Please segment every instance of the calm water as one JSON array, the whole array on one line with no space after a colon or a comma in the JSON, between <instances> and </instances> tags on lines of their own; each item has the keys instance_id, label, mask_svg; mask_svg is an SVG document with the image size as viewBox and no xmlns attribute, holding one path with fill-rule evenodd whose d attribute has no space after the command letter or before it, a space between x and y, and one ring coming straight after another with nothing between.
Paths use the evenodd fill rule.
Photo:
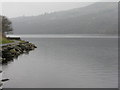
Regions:
<instances>
[{"instance_id":1,"label":"calm water","mask_svg":"<svg viewBox=\"0 0 120 90\"><path fill-rule=\"evenodd\" d=\"M10 81L4 84L5 89L6 88L76 88L101 88L99 87L106 88L114 88L118 87L118 64L118 54L117 39L113 38L114 39L106 38L77 38L73 38L75 39L69 38L53 38L49 39L45 38L36 38L32 39L28 38L30 39L25 39L32 42L37 45L38 48L33 51L29 52L29 54L20 55L18 59L11 62L7 65L4 65L3 68L4 74L3 72L3 77L6 77L10 79Z\"/></svg>"}]
</instances>

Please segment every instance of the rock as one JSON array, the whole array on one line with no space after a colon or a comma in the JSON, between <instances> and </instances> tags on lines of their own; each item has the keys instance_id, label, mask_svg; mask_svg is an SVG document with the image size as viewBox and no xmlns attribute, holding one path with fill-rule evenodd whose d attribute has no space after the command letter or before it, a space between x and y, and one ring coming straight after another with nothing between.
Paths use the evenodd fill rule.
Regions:
<instances>
[{"instance_id":1,"label":"rock","mask_svg":"<svg viewBox=\"0 0 120 90\"><path fill-rule=\"evenodd\" d=\"M0 72L1 73L2 73L1 69Z\"/></svg>"},{"instance_id":2,"label":"rock","mask_svg":"<svg viewBox=\"0 0 120 90\"><path fill-rule=\"evenodd\" d=\"M0 87L4 84L0 82Z\"/></svg>"},{"instance_id":3,"label":"rock","mask_svg":"<svg viewBox=\"0 0 120 90\"><path fill-rule=\"evenodd\" d=\"M36 49L34 48L38 48L33 44L28 42L29 41L24 41L22 42L21 42L17 44L7 45L2 47L2 49L0 49L0 50L2 54L0 54L2 57L2 62L5 63L10 60L13 60L13 58L17 58L19 55L30 51Z\"/></svg>"},{"instance_id":4,"label":"rock","mask_svg":"<svg viewBox=\"0 0 120 90\"><path fill-rule=\"evenodd\" d=\"M9 80L10 79L3 79L0 81L5 82Z\"/></svg>"}]
</instances>

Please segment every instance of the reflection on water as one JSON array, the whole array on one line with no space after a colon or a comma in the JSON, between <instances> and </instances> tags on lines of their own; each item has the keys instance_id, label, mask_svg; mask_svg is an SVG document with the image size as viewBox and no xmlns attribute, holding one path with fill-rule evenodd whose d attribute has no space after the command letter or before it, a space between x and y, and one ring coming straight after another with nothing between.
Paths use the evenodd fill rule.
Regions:
<instances>
[{"instance_id":1,"label":"reflection on water","mask_svg":"<svg viewBox=\"0 0 120 90\"><path fill-rule=\"evenodd\" d=\"M46 38L35 38L33 39L29 38L25 40L28 40L35 44L38 48L31 52L27 55L24 54L18 57L16 61L15 59L14 62L7 65L3 65L3 71L4 69L3 77L7 77L11 80L3 85L6 88L76 88L117 88L118 86L118 43L116 38L96 38L69 38L63 39L65 38L50 38L52 39Z\"/></svg>"},{"instance_id":2,"label":"reflection on water","mask_svg":"<svg viewBox=\"0 0 120 90\"><path fill-rule=\"evenodd\" d=\"M6 57L5 60L2 61L2 63L0 63L0 89L2 89L3 83L9 80L10 79L3 79L2 76L2 66L5 66L13 62L15 61L13 60L17 60L20 55L17 55L13 57ZM30 51L25 51L27 52L21 53L23 54L28 55ZM2 58L2 55L1 56ZM6 76L6 78L7 78L7 77Z\"/></svg>"},{"instance_id":3,"label":"reflection on water","mask_svg":"<svg viewBox=\"0 0 120 90\"><path fill-rule=\"evenodd\" d=\"M2 61L2 65L6 65L12 63L10 62L14 62L14 60L17 60L20 55L16 55L13 57L6 57L5 60ZM28 55L30 51L27 51L21 54L22 55L23 54Z\"/></svg>"}]
</instances>

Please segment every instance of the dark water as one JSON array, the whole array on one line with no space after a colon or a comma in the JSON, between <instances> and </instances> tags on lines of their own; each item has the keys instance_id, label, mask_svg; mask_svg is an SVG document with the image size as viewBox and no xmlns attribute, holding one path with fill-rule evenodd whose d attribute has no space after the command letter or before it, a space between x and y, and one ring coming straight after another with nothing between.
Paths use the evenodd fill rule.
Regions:
<instances>
[{"instance_id":1,"label":"dark water","mask_svg":"<svg viewBox=\"0 0 120 90\"><path fill-rule=\"evenodd\" d=\"M6 88L76 88L106 88L114 88L118 87L118 54L117 39L106 38L93 38L95 39L89 38L75 38L73 39L69 38L63 39L65 38L51 38L53 39L37 38L32 39L28 38L30 39L25 39L32 42L37 45L38 48L33 51L29 52L29 54L25 54L18 57L18 59L11 62L7 65L4 65L3 68L4 74L3 72L3 77L6 77L10 79L10 81L4 84L5 89Z\"/></svg>"}]
</instances>

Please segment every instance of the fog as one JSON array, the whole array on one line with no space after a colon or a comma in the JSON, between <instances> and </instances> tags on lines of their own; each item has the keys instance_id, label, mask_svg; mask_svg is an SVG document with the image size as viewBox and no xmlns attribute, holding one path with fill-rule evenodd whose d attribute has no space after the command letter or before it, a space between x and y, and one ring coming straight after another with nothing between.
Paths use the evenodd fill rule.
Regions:
<instances>
[{"instance_id":1,"label":"fog","mask_svg":"<svg viewBox=\"0 0 120 90\"><path fill-rule=\"evenodd\" d=\"M67 10L75 8L83 7L88 5L92 3L92 2L90 3L86 2L87 3L82 3L78 2L80 3L74 2L75 3L71 2L72 3L68 2L63 2L65 3L59 2L46 2L48 3L43 2L37 3L39 2L29 2L31 3L25 2L27 3L23 2L6 2L2 3L2 14L10 18L22 16L33 16L40 15L45 13L49 13L59 11Z\"/></svg>"}]
</instances>

